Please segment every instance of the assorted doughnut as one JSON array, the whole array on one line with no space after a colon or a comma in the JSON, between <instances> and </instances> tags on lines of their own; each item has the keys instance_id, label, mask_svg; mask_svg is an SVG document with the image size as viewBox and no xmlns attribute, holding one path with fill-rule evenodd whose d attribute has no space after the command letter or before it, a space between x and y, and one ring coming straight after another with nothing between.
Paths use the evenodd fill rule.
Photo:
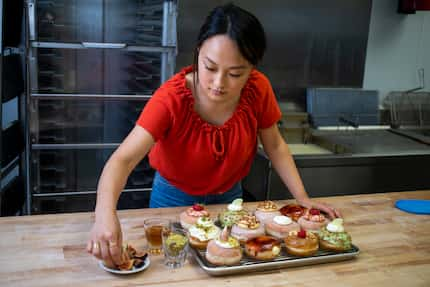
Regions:
<instances>
[{"instance_id":1,"label":"assorted doughnut","mask_svg":"<svg viewBox=\"0 0 430 287\"><path fill-rule=\"evenodd\" d=\"M304 213L306 209L305 207L295 204L288 204L284 206L279 210L282 215L290 217L293 221L297 221Z\"/></svg>"},{"instance_id":2,"label":"assorted doughnut","mask_svg":"<svg viewBox=\"0 0 430 287\"><path fill-rule=\"evenodd\" d=\"M263 225L258 221L254 215L245 215L232 226L231 233L232 236L239 240L240 243L243 244L247 241L256 237L261 236L265 234L265 230Z\"/></svg>"},{"instance_id":3,"label":"assorted doughnut","mask_svg":"<svg viewBox=\"0 0 430 287\"><path fill-rule=\"evenodd\" d=\"M242 257L242 250L239 241L235 238L231 236L227 226L226 226L219 236L209 241L207 245L207 249L205 255L206 259L211 263L215 265L234 265L239 264Z\"/></svg>"},{"instance_id":4,"label":"assorted doughnut","mask_svg":"<svg viewBox=\"0 0 430 287\"><path fill-rule=\"evenodd\" d=\"M194 205L188 208L180 214L180 222L181 226L185 229L189 229L191 226L196 224L199 218L204 217L209 217L210 215L208 211L206 209L204 205L198 204L194 204Z\"/></svg>"},{"instance_id":5,"label":"assorted doughnut","mask_svg":"<svg viewBox=\"0 0 430 287\"><path fill-rule=\"evenodd\" d=\"M318 251L319 247L318 237L314 233L305 231L303 228L299 231L291 231L288 236L284 240L285 245L287 253L296 256L309 256L314 254Z\"/></svg>"},{"instance_id":6,"label":"assorted doughnut","mask_svg":"<svg viewBox=\"0 0 430 287\"><path fill-rule=\"evenodd\" d=\"M300 230L300 225L292 220L290 217L279 215L281 216L276 216L270 220L266 221L265 228L266 233L280 239L287 237L290 232L292 231L296 231Z\"/></svg>"},{"instance_id":7,"label":"assorted doughnut","mask_svg":"<svg viewBox=\"0 0 430 287\"><path fill-rule=\"evenodd\" d=\"M210 240L214 239L218 236L220 232L220 228L214 224L214 222L208 217L200 217L195 224L191 226L188 230L189 243L193 247L200 250L205 250Z\"/></svg>"},{"instance_id":8,"label":"assorted doughnut","mask_svg":"<svg viewBox=\"0 0 430 287\"><path fill-rule=\"evenodd\" d=\"M337 218L322 228L319 232L319 242L322 249L331 251L336 252L342 252L351 249L352 245L351 240L351 236L344 230L343 223L343 219Z\"/></svg>"},{"instance_id":9,"label":"assorted doughnut","mask_svg":"<svg viewBox=\"0 0 430 287\"><path fill-rule=\"evenodd\" d=\"M207 261L218 266L228 266L240 264L243 257L258 260L272 260L281 254L282 250L291 256L298 257L312 256L320 250L326 250L332 252L343 252L352 249L351 236L344 230L343 219L337 218L331 221L320 210L312 208L309 209L296 204L289 204L279 208L273 201L266 201L259 203L254 211L244 209L242 199L236 199L223 210L212 221L205 206L199 204L188 208L180 215L181 225L188 230L188 234L190 245L197 250L204 251ZM219 226L223 228L222 232Z\"/></svg>"},{"instance_id":10,"label":"assorted doughnut","mask_svg":"<svg viewBox=\"0 0 430 287\"><path fill-rule=\"evenodd\" d=\"M301 228L308 231L318 232L318 230L329 223L329 221L325 216L325 215L320 212L320 210L313 208L309 209L307 209L301 217L299 217L297 221Z\"/></svg>"},{"instance_id":11,"label":"assorted doughnut","mask_svg":"<svg viewBox=\"0 0 430 287\"><path fill-rule=\"evenodd\" d=\"M245 253L250 257L255 259L262 260L270 260L276 258L280 254L281 250L281 241L278 239L270 236L262 235L263 236L258 236L247 241L244 246Z\"/></svg>"},{"instance_id":12,"label":"assorted doughnut","mask_svg":"<svg viewBox=\"0 0 430 287\"><path fill-rule=\"evenodd\" d=\"M267 220L271 220L273 217L281 215L279 209L276 204L272 201L263 201L265 202L260 202L257 206L256 210L255 210L254 214L259 221L264 224Z\"/></svg>"},{"instance_id":13,"label":"assorted doughnut","mask_svg":"<svg viewBox=\"0 0 430 287\"><path fill-rule=\"evenodd\" d=\"M222 227L228 226L229 227L233 226L236 222L240 220L244 215L248 215L249 213L243 206L243 200L240 198L236 199L226 207L228 208L224 210L218 215L218 219Z\"/></svg>"}]
</instances>

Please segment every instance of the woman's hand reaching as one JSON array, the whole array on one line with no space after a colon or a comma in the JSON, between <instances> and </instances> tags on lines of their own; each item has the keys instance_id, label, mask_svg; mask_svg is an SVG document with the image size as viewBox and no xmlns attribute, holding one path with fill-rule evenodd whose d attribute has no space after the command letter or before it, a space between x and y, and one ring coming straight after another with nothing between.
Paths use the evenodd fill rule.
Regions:
<instances>
[{"instance_id":1,"label":"woman's hand reaching","mask_svg":"<svg viewBox=\"0 0 430 287\"><path fill-rule=\"evenodd\" d=\"M94 224L90 233L90 238L87 244L87 252L91 254L100 260L102 260L107 267L114 267L122 263L122 236L121 227L116 212L107 212L103 214L96 214L96 219Z\"/></svg>"},{"instance_id":2,"label":"woman's hand reaching","mask_svg":"<svg viewBox=\"0 0 430 287\"><path fill-rule=\"evenodd\" d=\"M297 202L301 205L309 209L314 208L318 209L328 214L331 219L338 218L342 217L341 212L332 206L328 204L314 201L308 198L309 199L307 199Z\"/></svg>"}]
</instances>

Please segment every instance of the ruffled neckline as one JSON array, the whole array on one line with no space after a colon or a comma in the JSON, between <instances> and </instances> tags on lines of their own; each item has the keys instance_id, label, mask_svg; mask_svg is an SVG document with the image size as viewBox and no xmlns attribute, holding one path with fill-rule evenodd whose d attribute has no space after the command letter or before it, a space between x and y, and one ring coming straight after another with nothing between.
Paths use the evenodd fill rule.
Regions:
<instances>
[{"instance_id":1,"label":"ruffled neckline","mask_svg":"<svg viewBox=\"0 0 430 287\"><path fill-rule=\"evenodd\" d=\"M222 160L225 156L227 146L226 145L226 133L230 130L234 123L238 121L242 113L245 117L247 113L247 107L251 106L256 94L256 88L253 79L256 75L256 71L252 70L248 80L241 92L241 95L238 103L231 117L221 125L215 125L208 122L201 117L194 109L195 99L191 90L187 87L186 78L186 74L193 72L193 66L189 66L182 69L177 78L175 79L174 84L177 88L180 95L182 95L186 106L192 121L194 122L196 128L206 133L210 134L210 137L212 153L216 160Z\"/></svg>"},{"instance_id":2,"label":"ruffled neckline","mask_svg":"<svg viewBox=\"0 0 430 287\"><path fill-rule=\"evenodd\" d=\"M245 112L245 106L249 101L250 90L252 90L252 79L254 76L254 70L252 71L248 80L241 92L241 95L238 103L231 117L221 125L212 124L203 119L194 109L195 101L194 95L192 93L191 89L187 87L186 75L194 71L192 66L187 66L181 70L177 79L176 83L181 92L187 102L188 110L192 117L198 124L197 126L201 127L204 130L209 132L213 130L226 130L230 129L232 124L236 121L239 116L240 112Z\"/></svg>"}]
</instances>

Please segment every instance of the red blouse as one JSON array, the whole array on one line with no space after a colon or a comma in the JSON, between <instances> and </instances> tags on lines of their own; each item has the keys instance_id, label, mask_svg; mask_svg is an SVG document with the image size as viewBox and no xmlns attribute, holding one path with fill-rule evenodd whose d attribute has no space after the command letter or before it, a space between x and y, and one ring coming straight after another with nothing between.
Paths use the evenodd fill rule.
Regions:
<instances>
[{"instance_id":1,"label":"red blouse","mask_svg":"<svg viewBox=\"0 0 430 287\"><path fill-rule=\"evenodd\" d=\"M154 94L141 113L137 123L151 134L156 142L149 153L150 165L174 186L191 195L197 195L214 194L226 192L235 184L248 174L257 149L257 130L270 127L281 118L281 113L271 86L268 79L260 72L254 69L242 90L239 102L231 118L221 126L212 125L203 120L194 109L194 99L191 90L187 88L185 76L192 71L192 67L186 67L163 84Z\"/></svg>"}]
</instances>

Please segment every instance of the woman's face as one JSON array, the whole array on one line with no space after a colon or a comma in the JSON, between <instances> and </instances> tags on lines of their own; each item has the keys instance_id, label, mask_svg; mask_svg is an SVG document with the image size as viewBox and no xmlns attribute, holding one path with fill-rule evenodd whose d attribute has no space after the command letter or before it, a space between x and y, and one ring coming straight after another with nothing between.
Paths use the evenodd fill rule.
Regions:
<instances>
[{"instance_id":1,"label":"woman's face","mask_svg":"<svg viewBox=\"0 0 430 287\"><path fill-rule=\"evenodd\" d=\"M218 103L232 102L238 100L242 89L246 83L253 66L242 56L235 42L230 39L227 35L217 35L207 39L202 45L198 57L198 78L199 92L209 100Z\"/></svg>"}]
</instances>

